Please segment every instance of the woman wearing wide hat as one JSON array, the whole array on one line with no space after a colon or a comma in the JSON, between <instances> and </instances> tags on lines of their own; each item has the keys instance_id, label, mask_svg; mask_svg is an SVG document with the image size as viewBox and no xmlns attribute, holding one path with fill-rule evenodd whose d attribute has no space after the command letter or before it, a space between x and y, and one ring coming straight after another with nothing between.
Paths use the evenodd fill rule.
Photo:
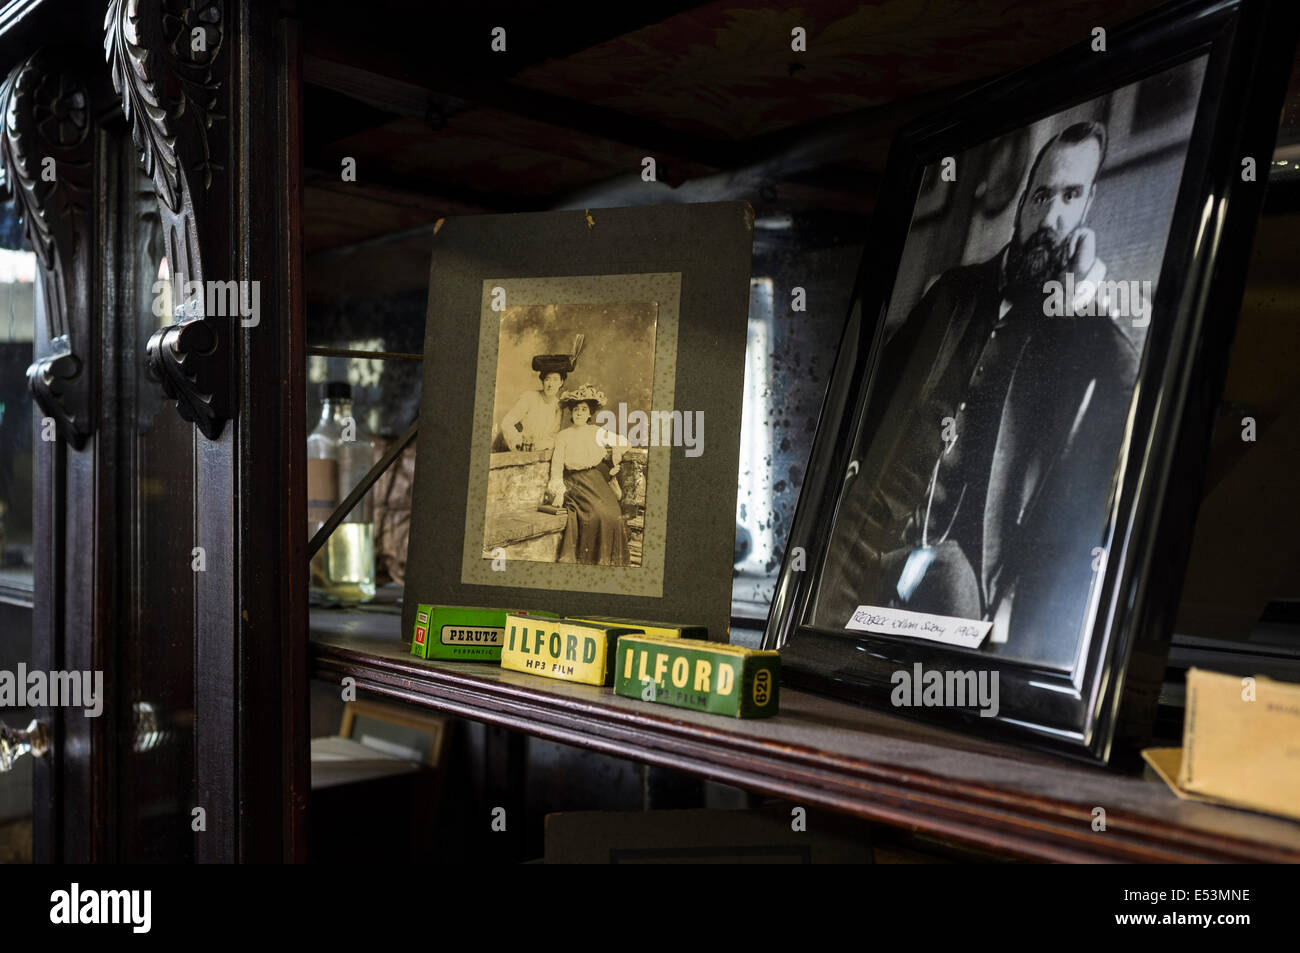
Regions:
<instances>
[{"instance_id":1,"label":"woman wearing wide hat","mask_svg":"<svg viewBox=\"0 0 1300 953\"><path fill-rule=\"evenodd\" d=\"M562 424L562 410L558 400L558 394L572 372L582 348L585 335L579 333L575 338L572 352L568 354L539 354L532 358L532 370L538 373L541 388L524 392L501 420L501 436L510 451L529 451L550 449Z\"/></svg>"},{"instance_id":2,"label":"woman wearing wide hat","mask_svg":"<svg viewBox=\"0 0 1300 953\"><path fill-rule=\"evenodd\" d=\"M560 431L555 438L548 492L554 504L567 510L568 518L558 560L593 565L628 566L629 558L626 530L619 501L621 497L617 477L626 441L593 423L592 418L605 401L605 395L589 383L561 394L558 402L570 412L572 425Z\"/></svg>"}]
</instances>

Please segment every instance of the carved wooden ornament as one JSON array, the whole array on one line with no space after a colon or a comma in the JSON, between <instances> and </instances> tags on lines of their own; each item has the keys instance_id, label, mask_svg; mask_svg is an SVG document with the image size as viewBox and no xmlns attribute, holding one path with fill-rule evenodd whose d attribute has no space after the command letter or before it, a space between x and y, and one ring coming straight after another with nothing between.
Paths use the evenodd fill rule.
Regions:
<instances>
[{"instance_id":1,"label":"carved wooden ornament","mask_svg":"<svg viewBox=\"0 0 1300 953\"><path fill-rule=\"evenodd\" d=\"M110 0L105 21L105 54L144 169L155 182L172 284L175 322L154 332L147 345L146 364L149 374L175 402L182 417L195 423L208 438L215 439L233 412L232 315L209 314L209 301L226 302L226 296L205 294L205 271L226 259L213 236L223 234L227 130L224 34L226 24L223 3L206 0Z\"/></svg>"},{"instance_id":2,"label":"carved wooden ornament","mask_svg":"<svg viewBox=\"0 0 1300 953\"><path fill-rule=\"evenodd\" d=\"M93 171L93 137L90 133L90 97L86 83L74 66L75 56L42 50L16 65L0 88L0 156L5 182L22 219L25 234L36 256L40 271L49 339L48 350L28 368L28 383L41 413L55 421L57 435L79 450L93 431L95 362L87 358L97 347L92 316L95 247L89 212Z\"/></svg>"}]
</instances>

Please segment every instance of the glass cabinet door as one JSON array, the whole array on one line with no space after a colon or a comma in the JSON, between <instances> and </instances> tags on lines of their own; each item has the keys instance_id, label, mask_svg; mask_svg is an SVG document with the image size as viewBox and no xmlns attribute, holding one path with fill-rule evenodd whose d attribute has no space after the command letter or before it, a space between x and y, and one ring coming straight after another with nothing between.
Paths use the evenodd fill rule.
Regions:
<instances>
[{"instance_id":1,"label":"glass cabinet door","mask_svg":"<svg viewBox=\"0 0 1300 953\"><path fill-rule=\"evenodd\" d=\"M11 209L0 209L0 671L16 672L19 665L30 665L32 656L32 606L34 582L33 525L33 451L32 400L26 379L33 357L36 257L22 245L21 228ZM32 759L22 757L0 776L0 863L26 862L32 859ZM25 728L34 715L30 708L4 707L0 712L0 720L12 728Z\"/></svg>"},{"instance_id":2,"label":"glass cabinet door","mask_svg":"<svg viewBox=\"0 0 1300 953\"><path fill-rule=\"evenodd\" d=\"M113 290L118 300L107 316L106 336L119 345L116 356L121 496L121 619L117 649L119 695L117 763L117 855L123 862L180 861L194 858L194 834L190 824L194 793L194 588L196 574L205 570L206 553L195 550L193 528L195 456L193 426L179 417L156 383L148 379L142 358L149 335L172 320L170 277L153 181L140 170L130 136L115 137L111 154L111 186L117 229L113 248L118 260L105 262L104 288Z\"/></svg>"}]
</instances>

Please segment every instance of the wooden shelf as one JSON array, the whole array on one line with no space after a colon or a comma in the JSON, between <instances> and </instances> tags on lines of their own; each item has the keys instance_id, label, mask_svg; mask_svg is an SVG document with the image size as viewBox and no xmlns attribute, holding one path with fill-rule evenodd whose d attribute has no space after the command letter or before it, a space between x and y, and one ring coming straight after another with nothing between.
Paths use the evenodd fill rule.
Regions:
<instances>
[{"instance_id":1,"label":"wooden shelf","mask_svg":"<svg viewBox=\"0 0 1300 953\"><path fill-rule=\"evenodd\" d=\"M6 569L0 571L0 602L7 603L30 609L33 605L35 588L33 571L29 569Z\"/></svg>"},{"instance_id":2,"label":"wooden shelf","mask_svg":"<svg viewBox=\"0 0 1300 953\"><path fill-rule=\"evenodd\" d=\"M429 662L412 657L399 635L400 617L373 611L320 611L311 616L310 674L333 682L350 675L360 688L464 718L495 724L543 738L694 774L807 806L818 806L1003 854L1044 861L1237 862L1300 862L1300 823L1176 798L1159 779L1105 772L957 734L882 712L783 688L779 718L743 721L648 704L612 695L609 689L569 684L476 663ZM1092 830L1094 807L1106 809L1106 831Z\"/></svg>"}]
</instances>

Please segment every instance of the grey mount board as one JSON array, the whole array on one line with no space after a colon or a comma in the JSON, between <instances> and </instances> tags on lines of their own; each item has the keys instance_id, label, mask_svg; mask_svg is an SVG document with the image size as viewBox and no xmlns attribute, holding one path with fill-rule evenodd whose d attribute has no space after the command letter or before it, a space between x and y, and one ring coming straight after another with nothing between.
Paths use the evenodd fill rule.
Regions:
<instances>
[{"instance_id":1,"label":"grey mount board","mask_svg":"<svg viewBox=\"0 0 1300 953\"><path fill-rule=\"evenodd\" d=\"M754 214L746 202L610 209L585 210L450 218L436 230L431 266L418 443L404 600L403 639L410 642L417 603L547 610L571 616L596 614L708 625L711 640L725 640L730 617L738 467ZM683 447L672 447L661 596L600 593L580 586L561 589L511 585L509 563L499 586L465 583L466 513L469 500L473 449L481 324L488 279L680 274L674 387L665 406L656 388L655 408L705 412L703 454L687 458ZM592 566L587 573L611 572L610 567Z\"/></svg>"}]
</instances>

